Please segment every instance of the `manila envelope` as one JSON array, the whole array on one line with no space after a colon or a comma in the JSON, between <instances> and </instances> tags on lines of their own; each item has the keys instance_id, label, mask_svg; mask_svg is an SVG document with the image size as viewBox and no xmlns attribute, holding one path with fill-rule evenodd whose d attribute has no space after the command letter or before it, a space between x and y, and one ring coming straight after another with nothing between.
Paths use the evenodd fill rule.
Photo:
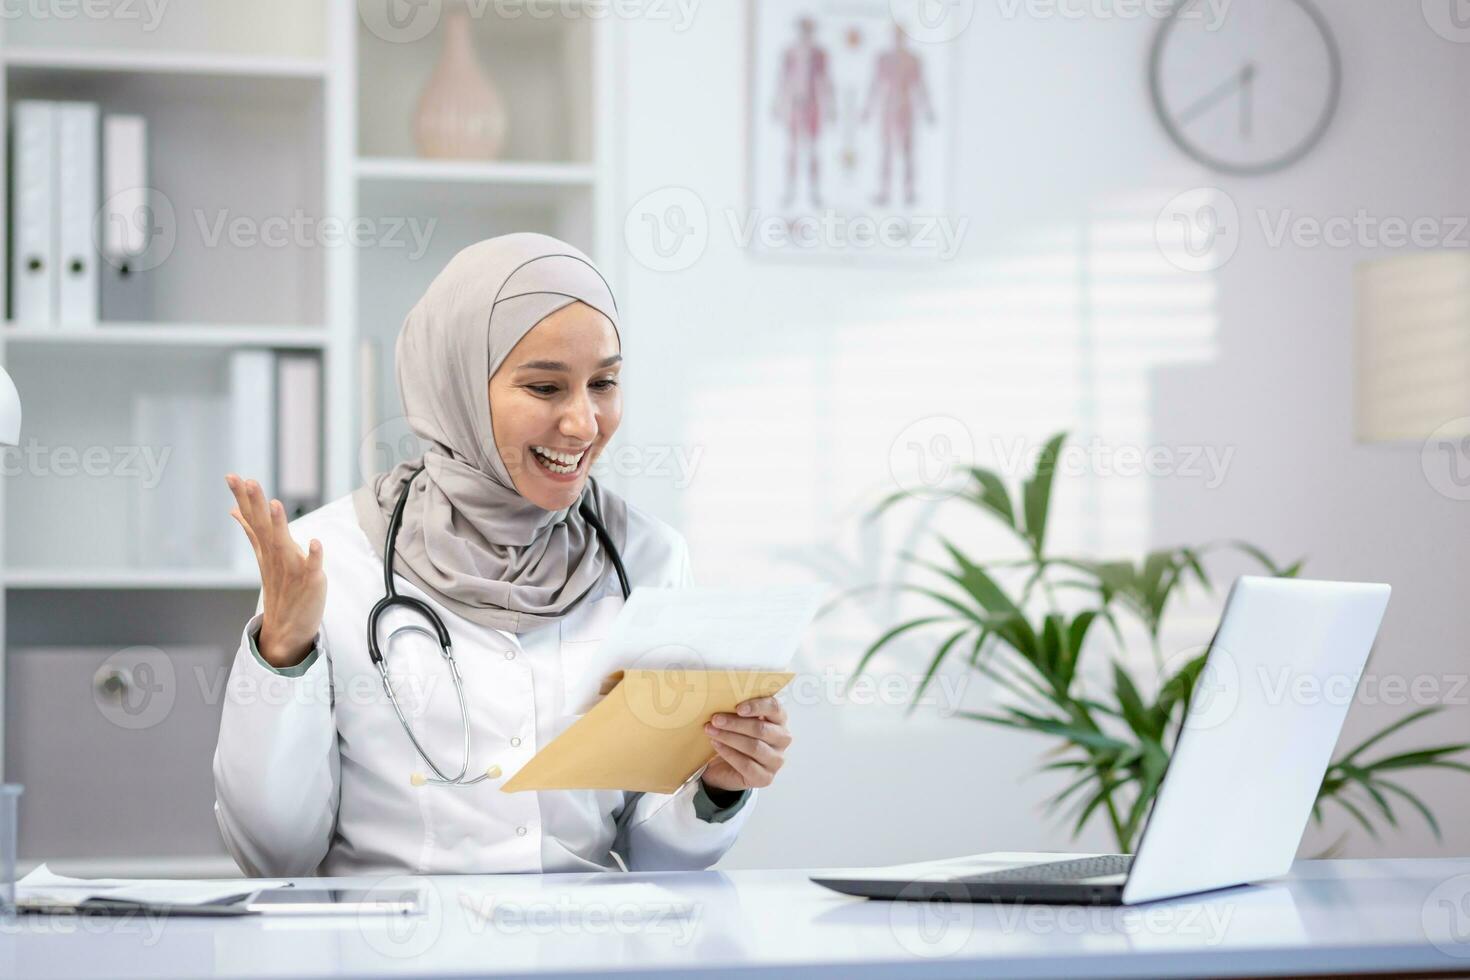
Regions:
<instances>
[{"instance_id":1,"label":"manila envelope","mask_svg":"<svg viewBox=\"0 0 1470 980\"><path fill-rule=\"evenodd\" d=\"M715 756L703 727L715 713L732 713L740 702L777 693L796 675L790 672L668 669L664 670L627 670L609 679L616 682L606 696L530 760L500 788L505 792L562 789L599 789L672 793Z\"/></svg>"}]
</instances>

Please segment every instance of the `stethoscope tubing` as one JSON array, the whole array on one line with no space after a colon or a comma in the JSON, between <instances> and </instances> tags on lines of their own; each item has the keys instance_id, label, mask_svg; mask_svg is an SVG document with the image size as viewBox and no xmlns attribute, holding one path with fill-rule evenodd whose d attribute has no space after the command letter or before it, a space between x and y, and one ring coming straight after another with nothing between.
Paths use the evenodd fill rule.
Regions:
<instances>
[{"instance_id":1,"label":"stethoscope tubing","mask_svg":"<svg viewBox=\"0 0 1470 980\"><path fill-rule=\"evenodd\" d=\"M388 525L384 550L384 596L376 602L368 617L368 654L379 672L387 697L418 756L435 775L423 778L424 783L465 786L472 785L490 777L491 770L465 780L471 753L471 731L461 677L457 668L447 627L429 604L415 597L398 594L393 581L393 568L396 540L412 482L424 468L422 464L406 478ZM418 611L434 627L432 632L421 625L399 626L392 635L405 631L421 632L436 640L449 671L460 710L463 736L461 770L453 777L448 777L435 763L419 740L396 695L377 638L378 620L393 606L404 606ZM593 529L612 563L625 601L632 591L621 556L602 522L591 505L592 494L586 494L578 510Z\"/></svg>"}]
</instances>

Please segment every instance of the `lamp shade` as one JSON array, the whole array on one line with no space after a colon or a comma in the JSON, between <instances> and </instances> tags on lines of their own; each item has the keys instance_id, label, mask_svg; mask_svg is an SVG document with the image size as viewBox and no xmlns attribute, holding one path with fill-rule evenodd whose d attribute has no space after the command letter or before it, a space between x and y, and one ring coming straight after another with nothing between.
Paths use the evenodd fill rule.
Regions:
<instances>
[{"instance_id":1,"label":"lamp shade","mask_svg":"<svg viewBox=\"0 0 1470 980\"><path fill-rule=\"evenodd\" d=\"M1362 263L1355 269L1356 403L1356 431L1359 442L1422 441L1434 434L1449 440L1470 435L1470 252L1427 252Z\"/></svg>"},{"instance_id":2,"label":"lamp shade","mask_svg":"<svg viewBox=\"0 0 1470 980\"><path fill-rule=\"evenodd\" d=\"M0 445L18 445L22 417L21 404L18 392L11 378L4 368L0 366Z\"/></svg>"}]
</instances>

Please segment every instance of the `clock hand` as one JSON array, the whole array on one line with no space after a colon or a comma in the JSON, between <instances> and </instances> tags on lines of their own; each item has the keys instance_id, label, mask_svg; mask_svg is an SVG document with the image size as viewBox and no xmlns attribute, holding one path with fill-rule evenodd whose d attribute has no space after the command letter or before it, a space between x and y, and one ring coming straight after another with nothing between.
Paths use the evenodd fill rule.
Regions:
<instances>
[{"instance_id":1,"label":"clock hand","mask_svg":"<svg viewBox=\"0 0 1470 980\"><path fill-rule=\"evenodd\" d=\"M1246 75L1248 67L1241 72L1233 75L1223 83L1190 106L1179 113L1179 122L1181 126L1186 125L1194 119L1223 100L1241 86Z\"/></svg>"},{"instance_id":2,"label":"clock hand","mask_svg":"<svg viewBox=\"0 0 1470 980\"><path fill-rule=\"evenodd\" d=\"M1253 127L1253 98L1256 69L1254 63L1248 63L1242 70L1241 79L1241 135L1243 139L1250 139Z\"/></svg>"}]
</instances>

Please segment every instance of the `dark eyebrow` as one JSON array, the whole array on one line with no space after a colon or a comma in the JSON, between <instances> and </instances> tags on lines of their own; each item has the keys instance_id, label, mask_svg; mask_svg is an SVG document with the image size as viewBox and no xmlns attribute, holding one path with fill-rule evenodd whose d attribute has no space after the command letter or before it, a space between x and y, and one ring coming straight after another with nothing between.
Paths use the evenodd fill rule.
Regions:
<instances>
[{"instance_id":1,"label":"dark eyebrow","mask_svg":"<svg viewBox=\"0 0 1470 980\"><path fill-rule=\"evenodd\" d=\"M544 360L537 360L523 363L517 366L521 369L530 369L565 372L570 370L568 365L563 362ZM609 367L622 361L622 354L615 354L597 364L599 368Z\"/></svg>"}]
</instances>

